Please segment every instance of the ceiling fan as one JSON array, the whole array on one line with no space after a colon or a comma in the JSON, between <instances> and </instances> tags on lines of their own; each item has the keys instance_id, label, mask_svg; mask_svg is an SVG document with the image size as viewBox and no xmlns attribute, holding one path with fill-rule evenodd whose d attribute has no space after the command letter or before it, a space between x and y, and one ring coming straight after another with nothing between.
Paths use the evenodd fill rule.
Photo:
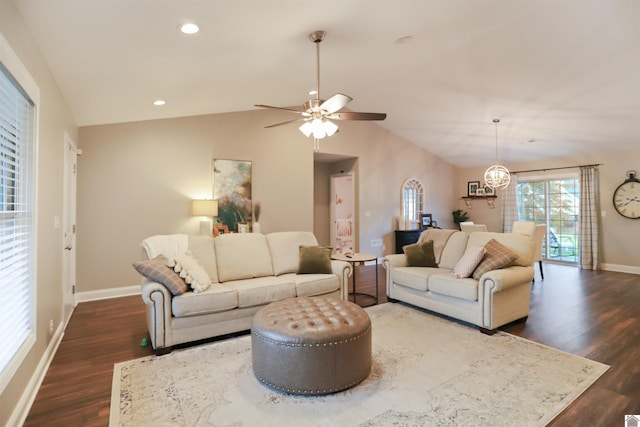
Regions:
<instances>
[{"instance_id":1,"label":"ceiling fan","mask_svg":"<svg viewBox=\"0 0 640 427\"><path fill-rule=\"evenodd\" d=\"M385 113L345 112L340 112L353 98L340 93L334 95L326 100L320 99L320 44L324 39L326 35L326 31L315 31L309 34L308 38L316 44L317 72L317 90L309 93L316 96L303 104L303 110L260 104L254 106L259 107L277 109L295 113L303 117L271 125L265 126L266 129L300 121L304 122L299 128L306 137L314 136L314 147L317 152L318 148L318 141L324 137L334 135L338 130L338 126L331 120L383 120L387 117Z\"/></svg>"}]
</instances>

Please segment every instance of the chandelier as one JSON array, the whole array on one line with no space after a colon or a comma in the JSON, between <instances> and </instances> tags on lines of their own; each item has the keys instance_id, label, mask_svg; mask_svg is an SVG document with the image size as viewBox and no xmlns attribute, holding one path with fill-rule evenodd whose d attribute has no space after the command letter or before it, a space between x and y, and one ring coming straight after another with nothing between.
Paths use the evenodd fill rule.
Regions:
<instances>
[{"instance_id":1,"label":"chandelier","mask_svg":"<svg viewBox=\"0 0 640 427\"><path fill-rule=\"evenodd\" d=\"M510 180L510 174L507 168L499 164L498 159L498 143L497 130L500 119L496 118L492 120L495 125L496 145L495 143L496 157L496 164L490 167L485 171L484 178L485 186L495 189L503 189L509 186Z\"/></svg>"}]
</instances>

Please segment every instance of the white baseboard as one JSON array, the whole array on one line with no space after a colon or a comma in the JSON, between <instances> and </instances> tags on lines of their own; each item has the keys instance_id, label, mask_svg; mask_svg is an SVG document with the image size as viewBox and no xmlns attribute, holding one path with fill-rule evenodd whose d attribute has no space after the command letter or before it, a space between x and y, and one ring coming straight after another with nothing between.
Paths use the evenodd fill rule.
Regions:
<instances>
[{"instance_id":1,"label":"white baseboard","mask_svg":"<svg viewBox=\"0 0 640 427\"><path fill-rule=\"evenodd\" d=\"M62 340L66 328L66 324L60 323L39 362L17 405L8 421L7 426L21 426L24 424L46 374L56 352Z\"/></svg>"},{"instance_id":2,"label":"white baseboard","mask_svg":"<svg viewBox=\"0 0 640 427\"><path fill-rule=\"evenodd\" d=\"M608 271L620 272L627 273L636 274L640 274L640 267L636 266L630 266L613 264L605 263L606 264L602 264L602 269Z\"/></svg>"},{"instance_id":3,"label":"white baseboard","mask_svg":"<svg viewBox=\"0 0 640 427\"><path fill-rule=\"evenodd\" d=\"M80 292L76 293L75 298L76 302L83 302L114 298L133 295L139 294L141 293L141 289L140 285L134 285L128 286L115 288L111 288L93 291Z\"/></svg>"}]
</instances>

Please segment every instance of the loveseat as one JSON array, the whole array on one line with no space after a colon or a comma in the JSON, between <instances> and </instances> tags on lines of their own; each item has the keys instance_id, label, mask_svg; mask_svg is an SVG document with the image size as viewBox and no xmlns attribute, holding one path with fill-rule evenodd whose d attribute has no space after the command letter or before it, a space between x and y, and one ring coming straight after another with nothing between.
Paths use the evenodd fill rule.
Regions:
<instances>
[{"instance_id":1,"label":"loveseat","mask_svg":"<svg viewBox=\"0 0 640 427\"><path fill-rule=\"evenodd\" d=\"M382 263L386 271L387 294L390 302L400 301L476 325L485 333L493 334L499 326L528 317L531 285L534 276L533 261L533 241L524 235L487 232L470 232L430 229L421 234L417 244L405 246L405 253L385 256ZM431 267L409 265L410 256L419 248L428 244L432 249ZM420 265L420 258L417 262L413 254L413 264ZM502 263L507 265L491 267ZM509 251L511 256L504 258ZM502 261L495 262L496 258Z\"/></svg>"},{"instance_id":2,"label":"loveseat","mask_svg":"<svg viewBox=\"0 0 640 427\"><path fill-rule=\"evenodd\" d=\"M151 343L156 354L167 353L175 345L242 331L249 330L253 315L262 307L272 302L292 297L319 296L347 299L348 291L346 284L351 271L350 263L330 259L330 249L318 246L315 236L309 232L278 232L269 234L249 233L227 234L216 237L177 235L153 236L142 241L144 260L134 263L134 268L144 276L141 285L142 298L146 306L146 317ZM302 269L309 274L297 274Z\"/></svg>"}]
</instances>

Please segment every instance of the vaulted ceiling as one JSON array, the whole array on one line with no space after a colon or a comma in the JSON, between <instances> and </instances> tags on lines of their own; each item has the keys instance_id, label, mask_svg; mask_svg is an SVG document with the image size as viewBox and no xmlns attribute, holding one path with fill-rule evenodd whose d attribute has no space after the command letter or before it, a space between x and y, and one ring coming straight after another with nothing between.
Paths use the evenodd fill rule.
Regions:
<instances>
[{"instance_id":1,"label":"vaulted ceiling","mask_svg":"<svg viewBox=\"0 0 640 427\"><path fill-rule=\"evenodd\" d=\"M348 106L353 111L386 112L387 120L365 125L381 126L460 167L483 165L495 160L495 129L491 119L499 117L498 140L500 162L507 163L640 146L640 1L634 0L225 0L14 0L42 51L79 126L250 110L258 103L300 107L316 84L315 46L306 37L313 30L326 30L327 36L321 47L321 95L324 99L339 92L355 98ZM184 36L177 27L188 20L199 24L201 32ZM151 105L155 99L167 100L163 107ZM282 112L283 121L292 118L287 112Z\"/></svg>"}]
</instances>

